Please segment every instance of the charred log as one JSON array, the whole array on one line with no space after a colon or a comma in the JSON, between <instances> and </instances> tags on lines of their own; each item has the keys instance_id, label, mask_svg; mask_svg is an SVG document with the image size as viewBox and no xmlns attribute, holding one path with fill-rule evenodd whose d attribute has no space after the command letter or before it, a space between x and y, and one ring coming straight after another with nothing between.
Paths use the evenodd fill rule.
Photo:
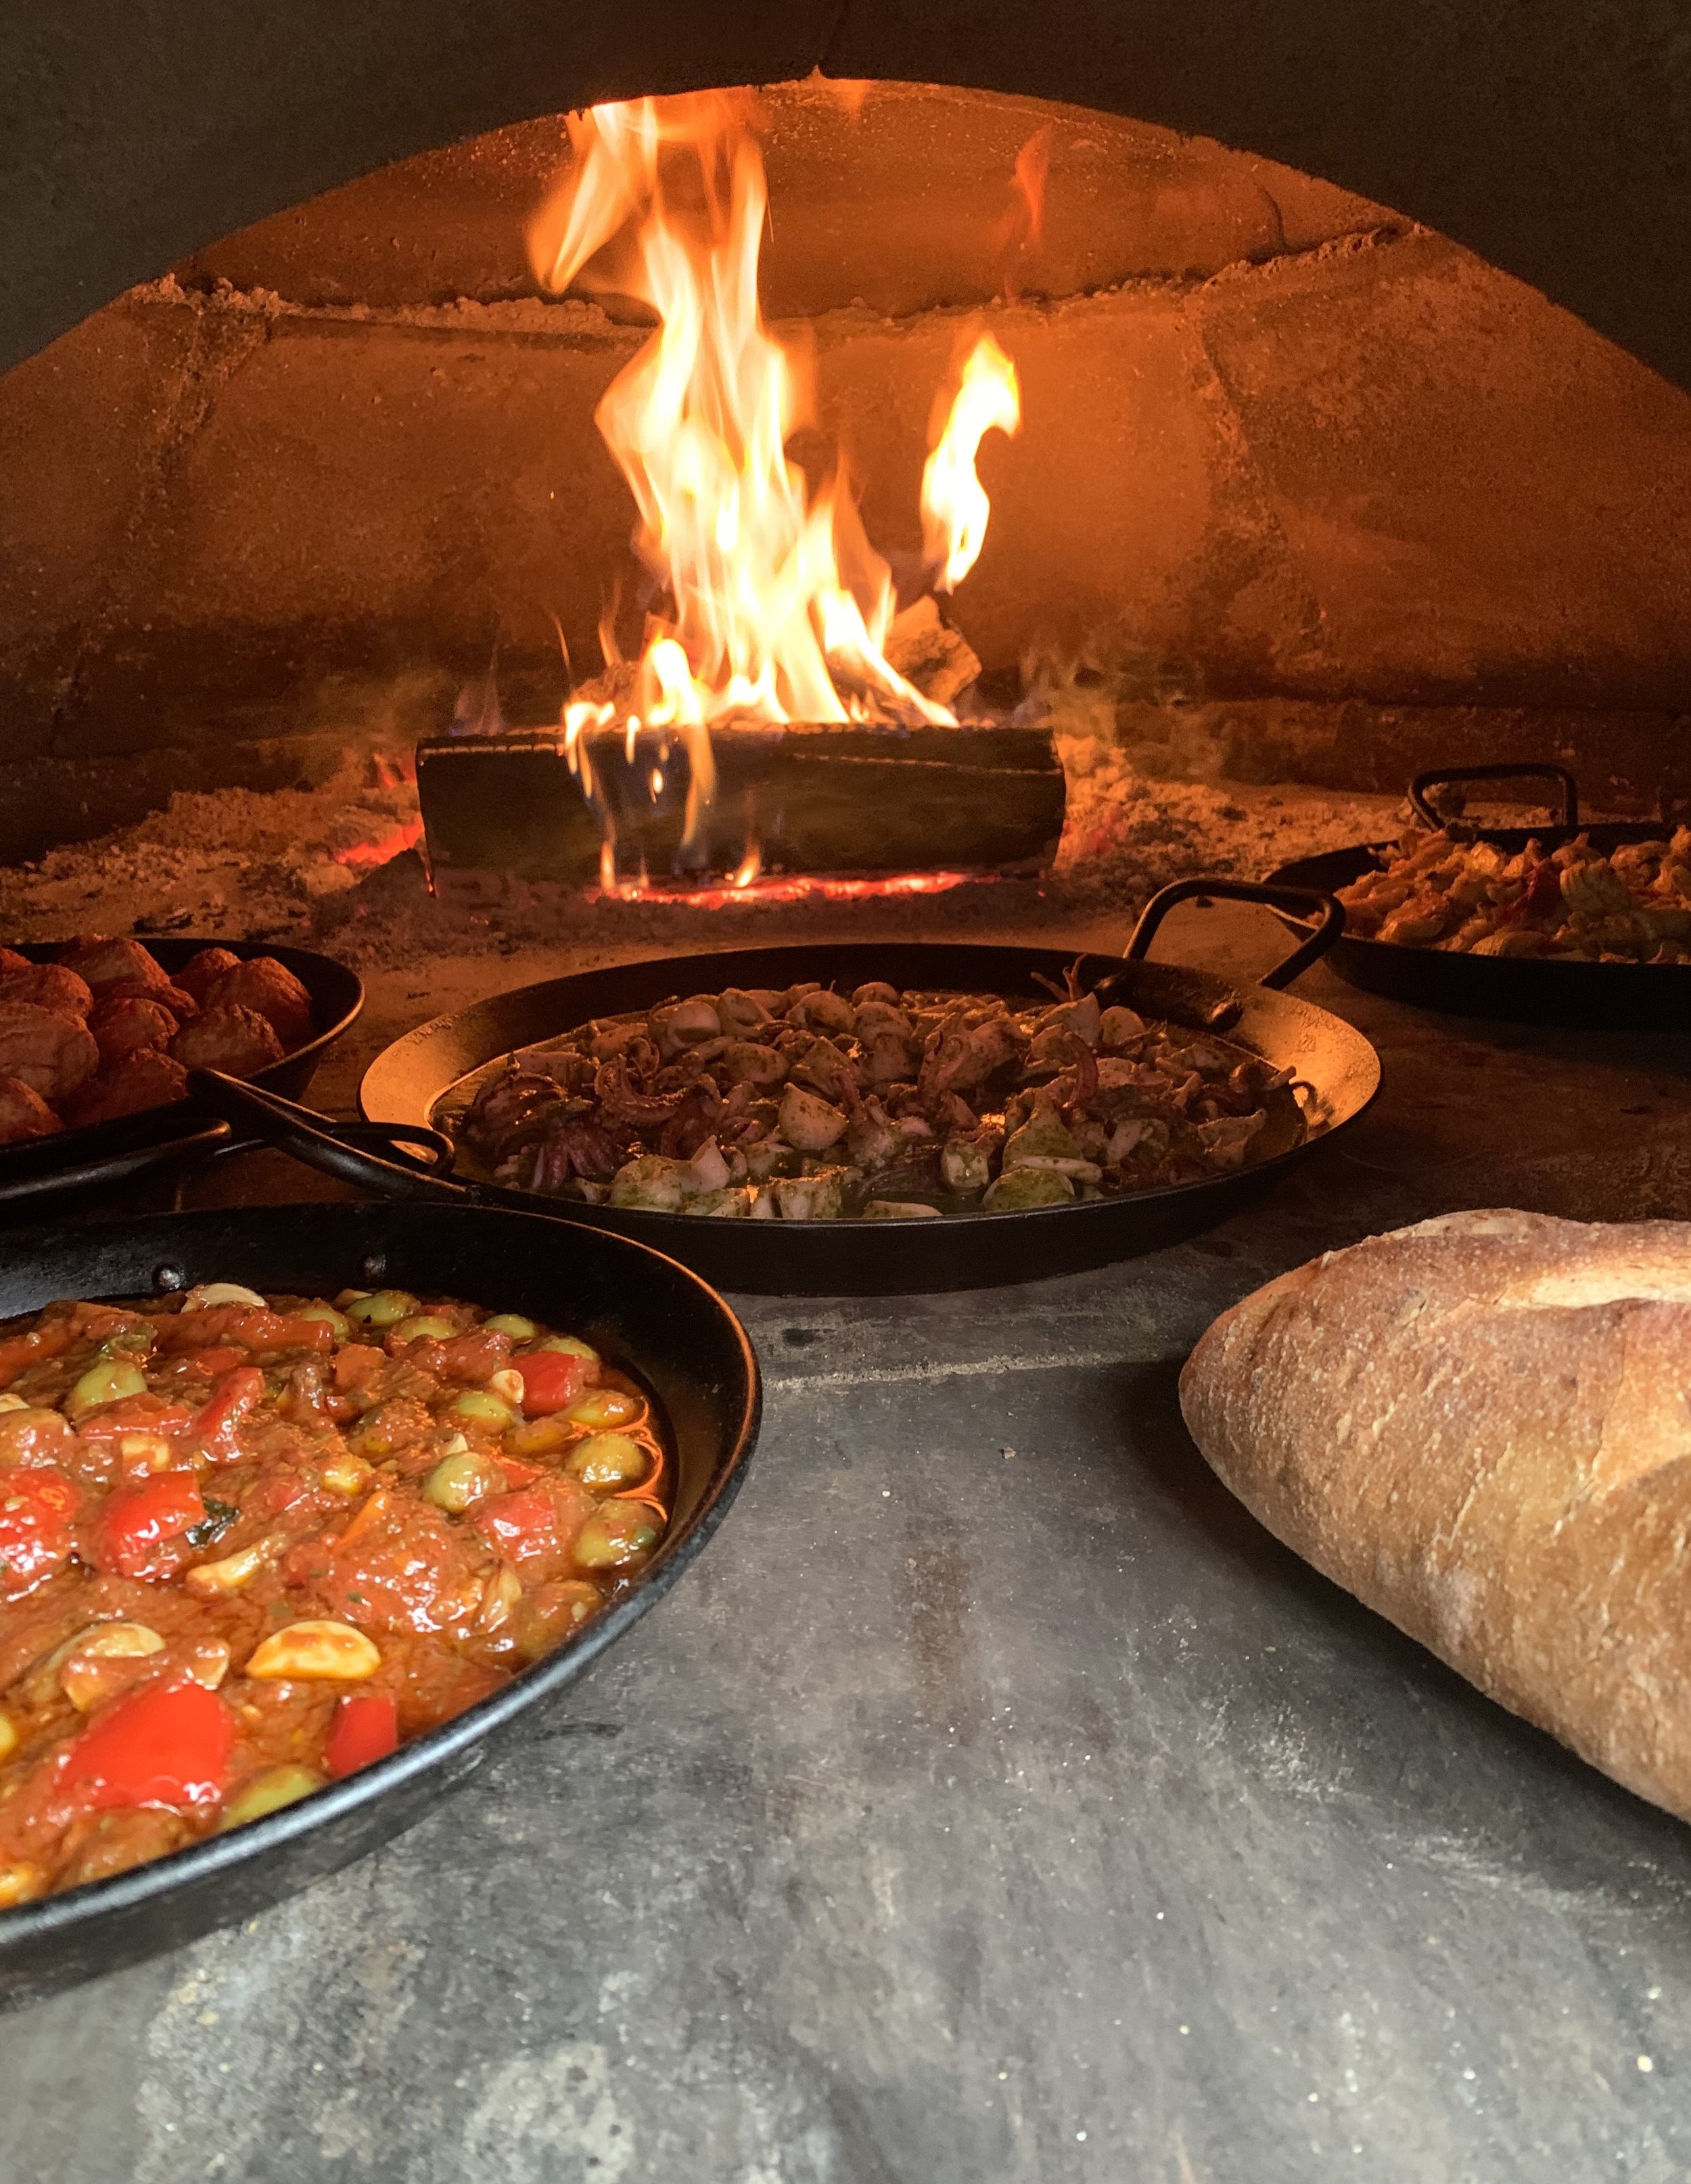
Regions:
<instances>
[{"instance_id":1,"label":"charred log","mask_svg":"<svg viewBox=\"0 0 1691 2184\"><path fill-rule=\"evenodd\" d=\"M438 874L489 873L583 887L598 878L604 812L615 838L617 868L626 877L643 867L653 881L706 884L732 874L755 845L765 872L859 876L915 872L1032 872L1049 866L1063 830L1065 777L1048 730L1021 727L918 727L793 724L737 727L715 737L715 795L686 838L692 773L686 744L669 731L642 730L629 745L620 728L582 737L596 801L587 801L559 730L505 730L491 735L427 739L418 747L418 787L431 865Z\"/></svg>"}]
</instances>

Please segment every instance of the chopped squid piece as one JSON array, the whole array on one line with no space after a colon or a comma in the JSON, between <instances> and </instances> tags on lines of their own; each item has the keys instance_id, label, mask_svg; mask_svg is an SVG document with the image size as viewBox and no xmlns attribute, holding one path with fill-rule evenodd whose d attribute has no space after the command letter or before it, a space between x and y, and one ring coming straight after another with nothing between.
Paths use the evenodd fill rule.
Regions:
<instances>
[{"instance_id":1,"label":"chopped squid piece","mask_svg":"<svg viewBox=\"0 0 1691 2184\"><path fill-rule=\"evenodd\" d=\"M466 1105L443 1117L469 1160L503 1181L548 1195L665 1214L767 1220L883 1219L1020 1210L1200 1180L1295 1144L1304 1126L1285 1073L1248 1050L1154 1022L1080 989L1074 979L1050 1001L863 985L849 996L815 984L664 1000L642 1014L596 1021L480 1072Z\"/></svg>"}]
</instances>

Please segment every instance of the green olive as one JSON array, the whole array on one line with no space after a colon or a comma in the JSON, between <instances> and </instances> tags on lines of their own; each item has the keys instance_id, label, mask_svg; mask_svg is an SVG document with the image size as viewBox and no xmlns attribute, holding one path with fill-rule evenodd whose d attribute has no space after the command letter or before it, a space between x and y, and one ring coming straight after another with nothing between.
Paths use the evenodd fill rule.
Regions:
<instances>
[{"instance_id":1,"label":"green olive","mask_svg":"<svg viewBox=\"0 0 1691 2184\"><path fill-rule=\"evenodd\" d=\"M325 1786L325 1777L303 1764L289 1763L270 1768L245 1783L225 1808L219 1821L218 1833L227 1831L292 1803Z\"/></svg>"},{"instance_id":2,"label":"green olive","mask_svg":"<svg viewBox=\"0 0 1691 2184\"><path fill-rule=\"evenodd\" d=\"M321 1302L313 1304L291 1316L302 1322L323 1323L329 1326L337 1340L344 1340L350 1334L350 1323L347 1316L329 1304Z\"/></svg>"},{"instance_id":3,"label":"green olive","mask_svg":"<svg viewBox=\"0 0 1691 2184\"><path fill-rule=\"evenodd\" d=\"M534 1350L539 1351L552 1351L576 1356L590 1361L598 1362L599 1353L578 1338L565 1335L550 1335L541 1339L531 1346Z\"/></svg>"},{"instance_id":4,"label":"green olive","mask_svg":"<svg viewBox=\"0 0 1691 2184\"><path fill-rule=\"evenodd\" d=\"M451 1323L438 1316L423 1315L404 1318L392 1330L394 1337L403 1346L421 1339L452 1340L459 1331Z\"/></svg>"},{"instance_id":5,"label":"green olive","mask_svg":"<svg viewBox=\"0 0 1691 2184\"><path fill-rule=\"evenodd\" d=\"M498 1429L511 1425L516 1415L512 1407L491 1392L470 1389L458 1396L448 1407L452 1415Z\"/></svg>"},{"instance_id":6,"label":"green olive","mask_svg":"<svg viewBox=\"0 0 1691 2184\"><path fill-rule=\"evenodd\" d=\"M145 1393L147 1387L145 1374L136 1364L114 1357L99 1360L81 1375L63 1400L66 1413L74 1420L96 1407Z\"/></svg>"},{"instance_id":7,"label":"green olive","mask_svg":"<svg viewBox=\"0 0 1691 2184\"><path fill-rule=\"evenodd\" d=\"M418 1300L409 1293L395 1290L382 1290L356 1300L348 1306L348 1318L364 1326L383 1328L392 1326L415 1313L418 1309Z\"/></svg>"},{"instance_id":8,"label":"green olive","mask_svg":"<svg viewBox=\"0 0 1691 2184\"><path fill-rule=\"evenodd\" d=\"M583 1579L549 1581L523 1595L515 1613L513 1635L520 1653L528 1659L537 1659L560 1643L604 1607L604 1596L597 1585Z\"/></svg>"},{"instance_id":9,"label":"green olive","mask_svg":"<svg viewBox=\"0 0 1691 2184\"><path fill-rule=\"evenodd\" d=\"M446 1456L428 1474L422 1485L423 1498L451 1513L463 1513L477 1502L503 1489L503 1475L492 1459L467 1448Z\"/></svg>"},{"instance_id":10,"label":"green olive","mask_svg":"<svg viewBox=\"0 0 1691 2184\"><path fill-rule=\"evenodd\" d=\"M498 1313L487 1318L481 1324L487 1330L507 1334L516 1341L531 1341L537 1336L538 1330L536 1323L519 1313Z\"/></svg>"},{"instance_id":11,"label":"green olive","mask_svg":"<svg viewBox=\"0 0 1691 2184\"><path fill-rule=\"evenodd\" d=\"M645 1502L614 1499L602 1505L584 1524L574 1543L574 1558L580 1566L591 1569L615 1568L637 1560L659 1539L660 1526L656 1513Z\"/></svg>"},{"instance_id":12,"label":"green olive","mask_svg":"<svg viewBox=\"0 0 1691 2184\"><path fill-rule=\"evenodd\" d=\"M625 1425L639 1416L645 1407L641 1399L618 1389L605 1387L588 1390L567 1408L565 1415L572 1423L594 1429Z\"/></svg>"},{"instance_id":13,"label":"green olive","mask_svg":"<svg viewBox=\"0 0 1691 2184\"><path fill-rule=\"evenodd\" d=\"M569 1474L592 1487L615 1487L632 1485L646 1476L651 1467L648 1451L627 1435L603 1431L587 1437L572 1450L565 1466Z\"/></svg>"}]
</instances>

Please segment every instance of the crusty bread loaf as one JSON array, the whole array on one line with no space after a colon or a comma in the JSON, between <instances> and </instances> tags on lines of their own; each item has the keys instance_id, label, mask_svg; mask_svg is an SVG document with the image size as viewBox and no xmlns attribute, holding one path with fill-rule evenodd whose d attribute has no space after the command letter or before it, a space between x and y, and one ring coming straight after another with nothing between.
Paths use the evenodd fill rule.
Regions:
<instances>
[{"instance_id":1,"label":"crusty bread loaf","mask_svg":"<svg viewBox=\"0 0 1691 2184\"><path fill-rule=\"evenodd\" d=\"M1497 1210L1450 1215L1324 1256L1267 1284L1223 1315L1202 1338L1182 1375L1182 1406L1197 1445L1223 1480L1277 1537L1501 1702L1546 1729L1635 1792L1691 1819L1691 1223L1588 1224Z\"/></svg>"}]
</instances>

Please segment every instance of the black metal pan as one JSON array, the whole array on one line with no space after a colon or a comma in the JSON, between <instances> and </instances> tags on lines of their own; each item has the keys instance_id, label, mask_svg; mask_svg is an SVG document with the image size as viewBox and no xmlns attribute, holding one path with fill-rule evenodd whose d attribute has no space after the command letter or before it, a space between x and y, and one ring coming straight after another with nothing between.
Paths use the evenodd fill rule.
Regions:
<instances>
[{"instance_id":1,"label":"black metal pan","mask_svg":"<svg viewBox=\"0 0 1691 2184\"><path fill-rule=\"evenodd\" d=\"M1334 972L1354 987L1447 1013L1547 1024L1659 1031L1691 1031L1691 967L1482 956L1388 943L1347 933L1336 944L1330 958ZM1487 840L1512 855L1535 839L1549 851L1584 832L1599 852L1661 838L1673 830L1659 821L1605 822L1580 827L1576 782L1566 770L1552 765L1496 765L1438 768L1417 776L1410 788L1410 801L1423 824L1462 838ZM1443 783L1552 778L1560 788L1557 822L1538 828L1480 829L1443 820L1427 801L1429 792ZM1336 892L1377 868L1384 843L1363 844L1288 863L1270 874L1271 883Z\"/></svg>"},{"instance_id":2,"label":"black metal pan","mask_svg":"<svg viewBox=\"0 0 1691 2184\"><path fill-rule=\"evenodd\" d=\"M0 1147L0 1207L126 1182L134 1177L220 1151L232 1142L228 1123L184 1101L108 1122ZM313 1039L259 1073L254 1081L281 1095L297 1097L306 1092L325 1052L353 1023L364 1006L364 989L356 972L331 957L286 945L189 937L148 937L142 943L167 972L176 971L204 947L224 947L240 958L273 956L300 979L312 1001ZM36 963L53 961L64 944L19 945L16 951Z\"/></svg>"},{"instance_id":3,"label":"black metal pan","mask_svg":"<svg viewBox=\"0 0 1691 2184\"><path fill-rule=\"evenodd\" d=\"M264 1819L109 1879L0 1914L0 2004L18 2004L243 1919L399 1833L498 1750L519 1741L536 1709L579 1677L665 1594L726 1513L755 1441L760 1404L757 1363L743 1329L724 1301L685 1268L626 1239L518 1213L443 1205L314 1204L151 1217L126 1223L0 1239L0 1317L25 1312L53 1299L157 1293L214 1279L293 1294L389 1283L531 1314L580 1334L647 1385L669 1424L676 1463L674 1519L646 1577L581 1635L483 1702L375 1764Z\"/></svg>"},{"instance_id":4,"label":"black metal pan","mask_svg":"<svg viewBox=\"0 0 1691 2184\"><path fill-rule=\"evenodd\" d=\"M1366 1039L1340 1019L1279 989L1337 938L1343 916L1327 897L1243 882L1205 879L1177 883L1149 904L1123 956L1081 956L1081 979L1143 1014L1217 1033L1291 1071L1305 1088L1304 1124L1278 1153L1232 1173L1156 1190L1051 1208L937 1219L750 1223L580 1205L492 1184L449 1182L405 1162L374 1161L341 1145L322 1118L281 1112L238 1086L206 1086L202 1100L269 1133L294 1153L366 1188L406 1197L459 1195L476 1203L547 1210L654 1244L727 1290L779 1294L892 1294L984 1286L1061 1274L1161 1248L1204 1229L1259 1200L1307 1154L1363 1112L1379 1086L1379 1060ZM359 1095L366 1116L381 1122L426 1124L466 1074L503 1054L600 1017L728 984L777 987L810 978L846 989L882 978L902 989L954 989L1043 1000L1076 957L1068 950L997 946L873 943L738 950L631 964L518 989L422 1026L386 1050L366 1073ZM1319 928L1260 984L1239 992L1213 974L1142 960L1165 914L1176 902L1201 894L1260 902L1320 920Z\"/></svg>"}]
</instances>

